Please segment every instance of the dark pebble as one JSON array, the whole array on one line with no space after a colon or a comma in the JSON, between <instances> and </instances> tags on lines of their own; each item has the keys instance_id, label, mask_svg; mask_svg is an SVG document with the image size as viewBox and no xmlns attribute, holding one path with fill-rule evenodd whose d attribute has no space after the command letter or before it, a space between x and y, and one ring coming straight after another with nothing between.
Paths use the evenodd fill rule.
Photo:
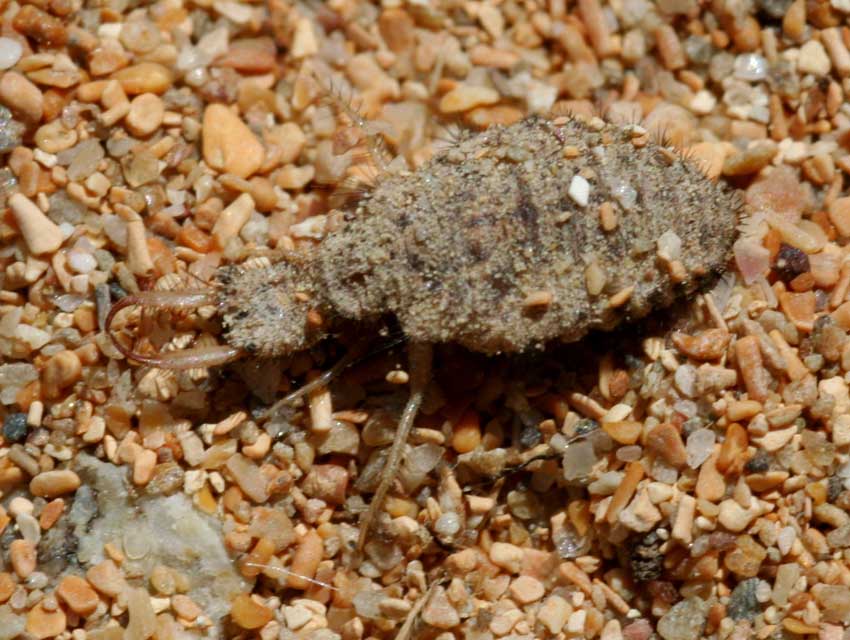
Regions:
<instances>
[{"instance_id":1,"label":"dark pebble","mask_svg":"<svg viewBox=\"0 0 850 640\"><path fill-rule=\"evenodd\" d=\"M752 619L761 612L761 605L758 601L756 594L757 587L759 582L759 578L749 578L738 584L731 594L729 602L727 606L727 614L731 619L736 620Z\"/></svg>"},{"instance_id":2,"label":"dark pebble","mask_svg":"<svg viewBox=\"0 0 850 640\"><path fill-rule=\"evenodd\" d=\"M810 271L810 264L807 254L799 249L786 244L782 244L777 255L774 267L777 274L783 281L787 282L792 280L801 274Z\"/></svg>"},{"instance_id":3,"label":"dark pebble","mask_svg":"<svg viewBox=\"0 0 850 640\"><path fill-rule=\"evenodd\" d=\"M27 415L24 413L11 413L5 417L3 425L3 434L4 438L7 443L18 443L23 441L26 437L28 429L27 422Z\"/></svg>"}]
</instances>

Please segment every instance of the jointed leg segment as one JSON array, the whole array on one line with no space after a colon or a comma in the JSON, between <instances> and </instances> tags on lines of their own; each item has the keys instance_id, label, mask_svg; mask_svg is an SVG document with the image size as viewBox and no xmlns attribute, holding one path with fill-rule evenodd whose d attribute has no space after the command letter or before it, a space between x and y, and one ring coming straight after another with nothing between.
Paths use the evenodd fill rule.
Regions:
<instances>
[{"instance_id":1,"label":"jointed leg segment","mask_svg":"<svg viewBox=\"0 0 850 640\"><path fill-rule=\"evenodd\" d=\"M411 343L409 349L410 389L410 396L403 411L386 464L381 474L380 482L366 514L361 522L358 549L362 549L368 534L383 504L384 499L395 479L410 432L422 402L426 388L431 378L433 347L427 343Z\"/></svg>"}]
</instances>

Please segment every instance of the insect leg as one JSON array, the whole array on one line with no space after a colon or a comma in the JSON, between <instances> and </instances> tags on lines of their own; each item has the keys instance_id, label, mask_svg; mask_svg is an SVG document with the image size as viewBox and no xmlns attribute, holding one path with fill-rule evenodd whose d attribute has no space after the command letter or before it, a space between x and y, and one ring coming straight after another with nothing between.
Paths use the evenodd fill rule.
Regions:
<instances>
[{"instance_id":1,"label":"insect leg","mask_svg":"<svg viewBox=\"0 0 850 640\"><path fill-rule=\"evenodd\" d=\"M241 351L233 347L223 345L183 350L179 352L167 353L149 356L136 353L122 344L115 335L112 329L112 322L119 311L126 307L138 305L172 309L192 309L208 304L215 304L215 298L212 293L191 291L184 292L164 291L150 291L124 297L112 306L105 320L105 331L118 351L128 358L141 363L166 369L179 370L217 366L232 361L241 355Z\"/></svg>"},{"instance_id":2,"label":"insect leg","mask_svg":"<svg viewBox=\"0 0 850 640\"><path fill-rule=\"evenodd\" d=\"M423 399L425 390L431 378L433 347L428 343L415 342L410 344L409 356L410 366L410 381L411 387L410 396L403 411L386 464L381 474L380 482L365 516L361 522L358 549L362 549L369 532L397 473L408 437Z\"/></svg>"},{"instance_id":3,"label":"insect leg","mask_svg":"<svg viewBox=\"0 0 850 640\"><path fill-rule=\"evenodd\" d=\"M276 402L262 414L261 419L265 420L271 417L283 406L287 405L321 387L325 386L340 375L345 369L361 358L365 350L366 342L361 340L354 346L335 364L329 369L320 374L318 377L295 390Z\"/></svg>"}]
</instances>

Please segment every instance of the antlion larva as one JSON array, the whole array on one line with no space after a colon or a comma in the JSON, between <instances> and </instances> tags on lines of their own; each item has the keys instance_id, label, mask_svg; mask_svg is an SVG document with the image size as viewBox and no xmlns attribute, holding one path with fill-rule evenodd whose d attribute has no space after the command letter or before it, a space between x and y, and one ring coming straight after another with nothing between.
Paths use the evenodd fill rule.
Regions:
<instances>
[{"instance_id":1,"label":"antlion larva","mask_svg":"<svg viewBox=\"0 0 850 640\"><path fill-rule=\"evenodd\" d=\"M274 357L305 349L334 332L342 320L367 323L392 315L411 344L411 394L389 460L361 531L367 531L392 480L430 373L430 344L451 342L485 354L521 352L555 341L576 341L593 329L610 329L622 321L636 319L692 291L726 265L742 205L735 191L710 179L677 152L653 142L640 127L619 127L596 120L530 118L509 126L495 126L477 134L467 134L414 172L387 174L309 254L300 254L259 269L221 268L213 291L202 293L142 294L118 303L192 307L208 301L218 305L227 346L138 359L161 366L188 367L223 363L239 356Z\"/></svg>"}]
</instances>

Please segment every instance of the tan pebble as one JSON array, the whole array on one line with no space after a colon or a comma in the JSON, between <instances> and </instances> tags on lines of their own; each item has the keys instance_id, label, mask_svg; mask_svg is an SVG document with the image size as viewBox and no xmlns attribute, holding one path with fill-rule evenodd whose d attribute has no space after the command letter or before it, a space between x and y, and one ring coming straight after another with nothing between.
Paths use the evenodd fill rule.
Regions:
<instances>
[{"instance_id":1,"label":"tan pebble","mask_svg":"<svg viewBox=\"0 0 850 640\"><path fill-rule=\"evenodd\" d=\"M304 188L315 177L315 167L311 165L297 166L291 164L287 164L280 169L276 174L275 180L277 185L283 189L292 190L296 190Z\"/></svg>"},{"instance_id":2,"label":"tan pebble","mask_svg":"<svg viewBox=\"0 0 850 640\"><path fill-rule=\"evenodd\" d=\"M69 469L53 470L40 473L31 480L29 487L32 494L41 497L52 498L75 491L80 486L81 482L79 477L76 473Z\"/></svg>"},{"instance_id":3,"label":"tan pebble","mask_svg":"<svg viewBox=\"0 0 850 640\"><path fill-rule=\"evenodd\" d=\"M681 353L696 360L703 361L718 359L724 354L730 340L730 334L722 329L710 329L693 336L679 332L673 333L672 342Z\"/></svg>"},{"instance_id":4,"label":"tan pebble","mask_svg":"<svg viewBox=\"0 0 850 640\"><path fill-rule=\"evenodd\" d=\"M378 21L378 28L381 35L390 50L396 53L400 53L411 49L415 44L415 22L408 12L400 8L389 8L382 12Z\"/></svg>"},{"instance_id":5,"label":"tan pebble","mask_svg":"<svg viewBox=\"0 0 850 640\"><path fill-rule=\"evenodd\" d=\"M646 441L647 448L655 452L669 464L677 468L683 468L687 463L687 453L679 431L673 424L668 423L664 423L655 427L648 435Z\"/></svg>"},{"instance_id":6,"label":"tan pebble","mask_svg":"<svg viewBox=\"0 0 850 640\"><path fill-rule=\"evenodd\" d=\"M440 111L444 113L456 113L466 111L478 106L496 104L500 98L498 91L487 87L479 86L462 85L451 90L442 97L439 104Z\"/></svg>"},{"instance_id":7,"label":"tan pebble","mask_svg":"<svg viewBox=\"0 0 850 640\"><path fill-rule=\"evenodd\" d=\"M558 595L551 595L546 599L538 612L538 619L547 629L553 635L557 635L563 628L572 612L572 608L568 602L562 597Z\"/></svg>"},{"instance_id":8,"label":"tan pebble","mask_svg":"<svg viewBox=\"0 0 850 640\"><path fill-rule=\"evenodd\" d=\"M56 154L73 146L78 141L78 135L76 130L66 128L60 119L56 119L38 128L35 134L34 139L37 146L40 150L50 154Z\"/></svg>"},{"instance_id":9,"label":"tan pebble","mask_svg":"<svg viewBox=\"0 0 850 640\"><path fill-rule=\"evenodd\" d=\"M165 110L163 100L153 93L144 93L134 98L130 104L130 109L124 121L128 131L135 136L144 137L154 133L162 123Z\"/></svg>"},{"instance_id":10,"label":"tan pebble","mask_svg":"<svg viewBox=\"0 0 850 640\"><path fill-rule=\"evenodd\" d=\"M788 444L797 432L797 428L795 424L787 428L769 431L767 434L759 438L754 438L755 442L768 452L771 453L778 451Z\"/></svg>"},{"instance_id":11,"label":"tan pebble","mask_svg":"<svg viewBox=\"0 0 850 640\"><path fill-rule=\"evenodd\" d=\"M290 587L303 590L308 588L310 584L307 579L313 578L322 559L324 548L322 539L315 530L309 530L300 541L294 553L290 570L292 574L288 576L287 583Z\"/></svg>"},{"instance_id":12,"label":"tan pebble","mask_svg":"<svg viewBox=\"0 0 850 640\"><path fill-rule=\"evenodd\" d=\"M45 396L49 398L57 398L62 390L76 383L80 378L82 370L82 364L77 354L69 349L55 354L45 365L42 379Z\"/></svg>"},{"instance_id":13,"label":"tan pebble","mask_svg":"<svg viewBox=\"0 0 850 640\"><path fill-rule=\"evenodd\" d=\"M13 594L17 586L12 574L5 572L0 572L0 604L5 603Z\"/></svg>"},{"instance_id":14,"label":"tan pebble","mask_svg":"<svg viewBox=\"0 0 850 640\"><path fill-rule=\"evenodd\" d=\"M119 70L113 74L112 78L118 81L127 95L137 95L147 93L161 94L171 87L173 80L173 74L168 68L160 64L151 62L145 62Z\"/></svg>"},{"instance_id":15,"label":"tan pebble","mask_svg":"<svg viewBox=\"0 0 850 640\"><path fill-rule=\"evenodd\" d=\"M37 123L42 119L44 107L44 100L42 92L30 81L24 76L14 71L7 71L0 79L0 102L11 110L16 117L30 123Z\"/></svg>"},{"instance_id":16,"label":"tan pebble","mask_svg":"<svg viewBox=\"0 0 850 640\"><path fill-rule=\"evenodd\" d=\"M522 566L523 553L521 548L509 543L496 542L491 545L489 554L490 560L496 565L511 573L519 573Z\"/></svg>"},{"instance_id":17,"label":"tan pebble","mask_svg":"<svg viewBox=\"0 0 850 640\"><path fill-rule=\"evenodd\" d=\"M447 630L452 628L460 623L460 618L457 612L448 599L445 588L439 586L434 588L433 592L423 608L421 616L423 621L428 624L439 629Z\"/></svg>"},{"instance_id":18,"label":"tan pebble","mask_svg":"<svg viewBox=\"0 0 850 640\"><path fill-rule=\"evenodd\" d=\"M266 135L266 139L269 144L277 147L280 154L279 162L283 165L294 163L299 157L306 142L306 137L299 125L293 122L287 122L268 131Z\"/></svg>"},{"instance_id":19,"label":"tan pebble","mask_svg":"<svg viewBox=\"0 0 850 640\"><path fill-rule=\"evenodd\" d=\"M86 577L91 584L100 592L110 597L115 597L122 592L126 584L122 574L115 563L111 560L107 559L92 567L86 572Z\"/></svg>"},{"instance_id":20,"label":"tan pebble","mask_svg":"<svg viewBox=\"0 0 850 640\"><path fill-rule=\"evenodd\" d=\"M622 481L615 491L605 514L605 518L611 525L617 521L620 511L630 502L639 482L643 479L645 472L644 468L640 462L632 462L627 465L624 476Z\"/></svg>"},{"instance_id":21,"label":"tan pebble","mask_svg":"<svg viewBox=\"0 0 850 640\"><path fill-rule=\"evenodd\" d=\"M205 109L202 127L202 146L204 159L211 168L243 178L249 177L261 167L265 158L264 148L254 134L240 118L224 105L212 104Z\"/></svg>"},{"instance_id":22,"label":"tan pebble","mask_svg":"<svg viewBox=\"0 0 850 640\"><path fill-rule=\"evenodd\" d=\"M67 604L69 608L79 615L85 617L92 613L95 609L100 601L95 591L85 579L72 575L66 575L59 583L56 590L57 595Z\"/></svg>"},{"instance_id":23,"label":"tan pebble","mask_svg":"<svg viewBox=\"0 0 850 640\"><path fill-rule=\"evenodd\" d=\"M26 629L29 634L40 640L54 637L60 635L66 630L67 620L65 613L59 608L49 612L45 607L43 601L30 610L27 615Z\"/></svg>"},{"instance_id":24,"label":"tan pebble","mask_svg":"<svg viewBox=\"0 0 850 640\"><path fill-rule=\"evenodd\" d=\"M611 422L602 422L602 428L612 439L621 444L631 445L636 443L643 429L643 424L636 421L615 421Z\"/></svg>"},{"instance_id":25,"label":"tan pebble","mask_svg":"<svg viewBox=\"0 0 850 640\"><path fill-rule=\"evenodd\" d=\"M224 248L229 240L237 236L243 227L248 221L255 208L254 200L249 194L243 193L227 207L222 211L215 223L212 230L212 236L219 248Z\"/></svg>"},{"instance_id":26,"label":"tan pebble","mask_svg":"<svg viewBox=\"0 0 850 640\"><path fill-rule=\"evenodd\" d=\"M817 40L811 39L800 48L797 63L798 70L803 73L810 73L820 76L824 76L829 73L831 66L831 61L826 51L821 43Z\"/></svg>"},{"instance_id":27,"label":"tan pebble","mask_svg":"<svg viewBox=\"0 0 850 640\"><path fill-rule=\"evenodd\" d=\"M748 509L743 508L738 502L732 499L727 499L720 503L718 521L728 530L734 532L742 532L760 513L760 509L756 506L752 506Z\"/></svg>"},{"instance_id":28,"label":"tan pebble","mask_svg":"<svg viewBox=\"0 0 850 640\"><path fill-rule=\"evenodd\" d=\"M696 504L696 499L692 496L683 493L679 501L673 526L671 536L685 545L689 545L693 537L693 525L695 516Z\"/></svg>"},{"instance_id":29,"label":"tan pebble","mask_svg":"<svg viewBox=\"0 0 850 640\"><path fill-rule=\"evenodd\" d=\"M773 141L762 141L751 147L733 154L725 159L722 172L726 176L735 176L750 175L756 173L769 164L778 151L778 147Z\"/></svg>"},{"instance_id":30,"label":"tan pebble","mask_svg":"<svg viewBox=\"0 0 850 640\"><path fill-rule=\"evenodd\" d=\"M142 486L146 485L151 480L157 460L157 453L149 449L142 449L135 457L133 461L133 480L134 484Z\"/></svg>"},{"instance_id":31,"label":"tan pebble","mask_svg":"<svg viewBox=\"0 0 850 640\"><path fill-rule=\"evenodd\" d=\"M727 153L727 147L724 143L704 142L699 142L688 148L687 155L703 172L709 179L715 179L721 175L724 163Z\"/></svg>"},{"instance_id":32,"label":"tan pebble","mask_svg":"<svg viewBox=\"0 0 850 640\"><path fill-rule=\"evenodd\" d=\"M28 198L20 193L15 193L8 199L13 215L30 252L36 255L55 252L62 244L64 240L62 233L58 226L54 223Z\"/></svg>"},{"instance_id":33,"label":"tan pebble","mask_svg":"<svg viewBox=\"0 0 850 640\"><path fill-rule=\"evenodd\" d=\"M482 437L480 425L480 419L478 413L473 410L466 410L462 415L458 422L454 427L451 440L451 447L458 453L468 453L477 448L481 441Z\"/></svg>"},{"instance_id":34,"label":"tan pebble","mask_svg":"<svg viewBox=\"0 0 850 640\"><path fill-rule=\"evenodd\" d=\"M145 588L131 588L126 590L127 610L129 619L126 630L125 638L147 639L153 636L156 629L156 616L150 596Z\"/></svg>"},{"instance_id":35,"label":"tan pebble","mask_svg":"<svg viewBox=\"0 0 850 640\"><path fill-rule=\"evenodd\" d=\"M173 595L171 602L173 611L181 618L186 620L193 621L202 614L202 610L190 597L181 594Z\"/></svg>"},{"instance_id":36,"label":"tan pebble","mask_svg":"<svg viewBox=\"0 0 850 640\"><path fill-rule=\"evenodd\" d=\"M244 629L252 630L261 628L271 620L273 616L272 611L267 607L258 603L247 594L243 593L236 597L231 604L231 618L235 624Z\"/></svg>"},{"instance_id":37,"label":"tan pebble","mask_svg":"<svg viewBox=\"0 0 850 640\"><path fill-rule=\"evenodd\" d=\"M13 569L20 578L25 579L35 570L37 561L37 551L33 542L21 539L17 539L12 541L9 547L10 561Z\"/></svg>"},{"instance_id":38,"label":"tan pebble","mask_svg":"<svg viewBox=\"0 0 850 640\"><path fill-rule=\"evenodd\" d=\"M38 523L40 527L46 531L54 525L65 510L65 501L61 498L57 498L47 503L41 511L41 513L38 517Z\"/></svg>"},{"instance_id":39,"label":"tan pebble","mask_svg":"<svg viewBox=\"0 0 850 640\"><path fill-rule=\"evenodd\" d=\"M513 599L517 602L524 605L541 599L545 593L545 588L542 582L530 576L520 576L511 583L509 590Z\"/></svg>"},{"instance_id":40,"label":"tan pebble","mask_svg":"<svg viewBox=\"0 0 850 640\"><path fill-rule=\"evenodd\" d=\"M305 17L300 19L296 23L295 30L292 42L288 52L289 55L296 59L314 55L318 52L318 41L314 30L313 21L309 18Z\"/></svg>"},{"instance_id":41,"label":"tan pebble","mask_svg":"<svg viewBox=\"0 0 850 640\"><path fill-rule=\"evenodd\" d=\"M843 197L836 199L829 204L828 211L828 215L830 220L838 232L841 237L850 237L850 197Z\"/></svg>"},{"instance_id":42,"label":"tan pebble","mask_svg":"<svg viewBox=\"0 0 850 640\"><path fill-rule=\"evenodd\" d=\"M274 185L267 177L256 176L250 179L250 194L255 201L255 205L258 211L267 213L272 211L277 207L278 201L278 197L274 190Z\"/></svg>"},{"instance_id":43,"label":"tan pebble","mask_svg":"<svg viewBox=\"0 0 850 640\"><path fill-rule=\"evenodd\" d=\"M734 473L740 473L747 460L746 455L748 443L748 435L746 429L741 425L735 422L730 425L727 429L724 441L721 446L716 465L718 470L723 474Z\"/></svg>"},{"instance_id":44,"label":"tan pebble","mask_svg":"<svg viewBox=\"0 0 850 640\"><path fill-rule=\"evenodd\" d=\"M702 464L700 468L695 491L697 498L711 502L717 501L724 495L726 487L725 477L718 470L716 464L719 456L720 446L715 446L715 452Z\"/></svg>"}]
</instances>

